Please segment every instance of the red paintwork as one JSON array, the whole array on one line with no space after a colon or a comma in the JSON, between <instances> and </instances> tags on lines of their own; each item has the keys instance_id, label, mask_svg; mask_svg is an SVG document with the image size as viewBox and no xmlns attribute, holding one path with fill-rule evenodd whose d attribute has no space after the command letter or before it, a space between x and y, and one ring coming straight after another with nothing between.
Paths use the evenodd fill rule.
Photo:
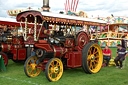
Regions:
<instances>
[{"instance_id":1,"label":"red paintwork","mask_svg":"<svg viewBox=\"0 0 128 85\"><path fill-rule=\"evenodd\" d=\"M39 40L39 43L48 43L47 40Z\"/></svg>"},{"instance_id":2,"label":"red paintwork","mask_svg":"<svg viewBox=\"0 0 128 85\"><path fill-rule=\"evenodd\" d=\"M45 65L43 63L41 67L42 71L46 70L45 69Z\"/></svg>"},{"instance_id":3,"label":"red paintwork","mask_svg":"<svg viewBox=\"0 0 128 85\"><path fill-rule=\"evenodd\" d=\"M20 45L24 44L23 41L24 43L23 37L18 38L14 37L12 43L15 44L22 44Z\"/></svg>"},{"instance_id":4,"label":"red paintwork","mask_svg":"<svg viewBox=\"0 0 128 85\"><path fill-rule=\"evenodd\" d=\"M27 37L27 41L24 42L24 44L35 44L34 39L35 38L31 35L28 35Z\"/></svg>"},{"instance_id":5,"label":"red paintwork","mask_svg":"<svg viewBox=\"0 0 128 85\"><path fill-rule=\"evenodd\" d=\"M39 65L35 68L41 68L42 71L46 70L45 69L45 64L48 63L49 59L44 59L42 64Z\"/></svg>"},{"instance_id":6,"label":"red paintwork","mask_svg":"<svg viewBox=\"0 0 128 85\"><path fill-rule=\"evenodd\" d=\"M55 45L53 45L54 55L54 57L60 57L64 56L64 55L67 51L68 49L63 47L59 47Z\"/></svg>"},{"instance_id":7,"label":"red paintwork","mask_svg":"<svg viewBox=\"0 0 128 85\"><path fill-rule=\"evenodd\" d=\"M35 48L36 47L46 50L48 52L53 52L53 50L50 45L51 44L46 43L48 44L43 44L37 43L39 44L35 44Z\"/></svg>"},{"instance_id":8,"label":"red paintwork","mask_svg":"<svg viewBox=\"0 0 128 85\"><path fill-rule=\"evenodd\" d=\"M79 34L77 36L77 45L80 49L81 47L81 51L82 49L85 45L86 44L90 41L89 40L88 35L84 32L79 32ZM81 42L84 41L86 42Z\"/></svg>"},{"instance_id":9,"label":"red paintwork","mask_svg":"<svg viewBox=\"0 0 128 85\"><path fill-rule=\"evenodd\" d=\"M10 52L13 54L13 59L16 60L25 60L26 58L26 48L22 48L20 49L14 49Z\"/></svg>"},{"instance_id":10,"label":"red paintwork","mask_svg":"<svg viewBox=\"0 0 128 85\"><path fill-rule=\"evenodd\" d=\"M20 49L18 49L18 60L25 60L26 58L26 49L24 48Z\"/></svg>"},{"instance_id":11,"label":"red paintwork","mask_svg":"<svg viewBox=\"0 0 128 85\"><path fill-rule=\"evenodd\" d=\"M44 64L48 63L49 59L44 59L43 62Z\"/></svg>"},{"instance_id":12,"label":"red paintwork","mask_svg":"<svg viewBox=\"0 0 128 85\"><path fill-rule=\"evenodd\" d=\"M2 43L1 46L2 52L4 52L11 51L13 48L12 44L8 44Z\"/></svg>"},{"instance_id":13,"label":"red paintwork","mask_svg":"<svg viewBox=\"0 0 128 85\"><path fill-rule=\"evenodd\" d=\"M13 49L11 52L13 55L13 59L16 60L17 58L17 49Z\"/></svg>"},{"instance_id":14,"label":"red paintwork","mask_svg":"<svg viewBox=\"0 0 128 85\"><path fill-rule=\"evenodd\" d=\"M74 47L75 45L75 40L72 38L66 38L66 43L65 41L66 45L65 47Z\"/></svg>"},{"instance_id":15,"label":"red paintwork","mask_svg":"<svg viewBox=\"0 0 128 85\"><path fill-rule=\"evenodd\" d=\"M30 11L28 15L28 12L23 12L18 14L16 20L19 21L23 21L24 23L26 17L27 19L28 17L28 22L34 22L34 17L38 16L42 18L41 16L42 16L40 12L38 11L31 11L31 13ZM39 21L39 23L42 23L42 21ZM31 16L32 17L29 16L30 14Z\"/></svg>"},{"instance_id":16,"label":"red paintwork","mask_svg":"<svg viewBox=\"0 0 128 85\"><path fill-rule=\"evenodd\" d=\"M7 57L4 53L0 52L0 54L3 58L5 66L6 66L8 62L8 58Z\"/></svg>"},{"instance_id":17,"label":"red paintwork","mask_svg":"<svg viewBox=\"0 0 128 85\"><path fill-rule=\"evenodd\" d=\"M1 46L2 52L6 52L14 54L13 55L13 59L16 60L25 60L26 58L26 48L24 48L24 46L23 39L21 38L13 38L13 39L12 43L9 44L5 43L1 43Z\"/></svg>"},{"instance_id":18,"label":"red paintwork","mask_svg":"<svg viewBox=\"0 0 128 85\"><path fill-rule=\"evenodd\" d=\"M12 43L8 44L6 43L2 43L1 46L2 52L9 52L14 49L17 48L23 48L24 47L23 40L22 38L13 38L13 39Z\"/></svg>"},{"instance_id":19,"label":"red paintwork","mask_svg":"<svg viewBox=\"0 0 128 85\"><path fill-rule=\"evenodd\" d=\"M81 60L82 52L80 51L71 51L73 52L68 52L68 56L69 56L67 60L67 67L71 67L72 68L77 67L81 67L82 61Z\"/></svg>"},{"instance_id":20,"label":"red paintwork","mask_svg":"<svg viewBox=\"0 0 128 85\"><path fill-rule=\"evenodd\" d=\"M39 36L41 38L48 37L48 36L43 34L43 31L47 29L44 27L42 27L41 32ZM38 35L40 27L38 28L37 29L37 35ZM49 27L50 27L50 26L49 25Z\"/></svg>"},{"instance_id":21,"label":"red paintwork","mask_svg":"<svg viewBox=\"0 0 128 85\"><path fill-rule=\"evenodd\" d=\"M45 70L45 66L47 65L44 64L48 63L49 59L44 59L42 64L39 65L35 68L41 68L42 72L43 71Z\"/></svg>"},{"instance_id":22,"label":"red paintwork","mask_svg":"<svg viewBox=\"0 0 128 85\"><path fill-rule=\"evenodd\" d=\"M82 50L79 46L75 46L75 50L76 49L80 51L82 51Z\"/></svg>"},{"instance_id":23,"label":"red paintwork","mask_svg":"<svg viewBox=\"0 0 128 85\"><path fill-rule=\"evenodd\" d=\"M44 59L42 64L39 65L35 68L41 68L42 71L46 70L45 69L45 64L48 63L49 59Z\"/></svg>"},{"instance_id":24,"label":"red paintwork","mask_svg":"<svg viewBox=\"0 0 128 85\"><path fill-rule=\"evenodd\" d=\"M65 58L67 58L68 60L69 56L67 52L64 57Z\"/></svg>"}]
</instances>

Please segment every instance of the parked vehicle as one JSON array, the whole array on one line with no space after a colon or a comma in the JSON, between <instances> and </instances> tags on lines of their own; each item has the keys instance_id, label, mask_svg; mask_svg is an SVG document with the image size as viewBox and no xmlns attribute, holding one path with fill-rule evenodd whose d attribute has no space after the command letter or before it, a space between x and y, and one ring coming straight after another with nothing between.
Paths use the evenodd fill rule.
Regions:
<instances>
[{"instance_id":1,"label":"parked vehicle","mask_svg":"<svg viewBox=\"0 0 128 85\"><path fill-rule=\"evenodd\" d=\"M33 56L28 57L26 61L25 60L24 68L25 74L29 77L34 77L39 75L41 71L45 71L46 78L50 81L57 81L62 77L63 73L63 67L72 68L82 67L85 72L89 74L96 73L100 71L102 65L103 57L102 50L98 44L90 42L88 35L89 34L84 31L78 30L77 27L79 27L82 29L84 25L88 25L85 27L89 27L90 25L99 26L105 26L106 24L104 21L91 19L77 17L59 14L55 14L47 12L31 11L32 10L24 12L18 14L17 17L17 21L21 22L30 23L35 23L34 29L34 33L33 34L28 36L27 32L27 28L25 28L24 33L25 33L24 40L25 46L34 49L33 52ZM37 31L37 24L41 24L41 28Z\"/></svg>"}]
</instances>

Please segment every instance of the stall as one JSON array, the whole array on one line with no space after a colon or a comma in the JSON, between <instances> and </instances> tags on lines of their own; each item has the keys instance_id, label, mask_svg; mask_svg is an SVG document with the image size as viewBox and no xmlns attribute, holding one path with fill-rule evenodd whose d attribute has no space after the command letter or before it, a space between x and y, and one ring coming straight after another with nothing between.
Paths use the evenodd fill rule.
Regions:
<instances>
[{"instance_id":1,"label":"stall","mask_svg":"<svg viewBox=\"0 0 128 85\"><path fill-rule=\"evenodd\" d=\"M100 46L104 47L104 46L108 45L110 47L116 47L118 43L119 45L121 42L122 36L125 35L126 36L126 40L128 40L128 33L127 35L128 31L128 18L126 17L109 17L105 18L99 17L95 19L102 20L103 20L107 22L107 26L104 28L100 26L99 28L100 28L98 31L98 36L96 37L96 33L92 32L91 35L91 40L94 40L96 38L98 39Z\"/></svg>"}]
</instances>

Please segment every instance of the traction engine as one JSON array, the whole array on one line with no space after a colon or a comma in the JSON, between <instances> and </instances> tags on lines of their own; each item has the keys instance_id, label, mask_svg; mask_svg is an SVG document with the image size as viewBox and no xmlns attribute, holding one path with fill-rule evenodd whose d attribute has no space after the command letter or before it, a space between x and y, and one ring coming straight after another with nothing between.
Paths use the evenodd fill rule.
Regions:
<instances>
[{"instance_id":1,"label":"traction engine","mask_svg":"<svg viewBox=\"0 0 128 85\"><path fill-rule=\"evenodd\" d=\"M24 39L25 47L31 47L33 50L32 54L33 53L30 57L29 56L25 62L24 67L25 74L29 77L34 77L39 75L41 71L45 71L46 78L50 81L55 81L59 80L62 76L63 72L63 68L71 68L82 67L85 72L90 74L95 73L97 73L101 68L103 57L102 51L100 47L97 43L91 43L88 37L87 33L86 33L82 31L78 33L75 34L77 35L67 35L69 34L64 35L64 34L61 30L61 25L58 32L55 31L57 30L50 30L49 24L52 23L41 19L42 16L39 14L41 17L36 16L39 15L38 14L39 12L32 11L28 11L23 13L18 14L17 19L17 21L21 21L26 23L29 22L35 22L34 33L33 35L28 35L27 32L27 26L26 29L24 31L25 35ZM41 23L42 22L40 29L37 29L37 23ZM34 15L35 13L36 15L35 17Z\"/></svg>"},{"instance_id":2,"label":"traction engine","mask_svg":"<svg viewBox=\"0 0 128 85\"><path fill-rule=\"evenodd\" d=\"M24 45L24 41L23 36L17 36L19 35L14 36L11 32L7 31L5 33L1 34L0 39L0 56L1 54L4 60L5 65L6 67L8 63L8 59L12 59L14 62L19 63L17 62L22 62L26 60L27 56L31 56L30 55L30 50L26 49ZM26 52L28 52L29 50L29 53Z\"/></svg>"}]
</instances>

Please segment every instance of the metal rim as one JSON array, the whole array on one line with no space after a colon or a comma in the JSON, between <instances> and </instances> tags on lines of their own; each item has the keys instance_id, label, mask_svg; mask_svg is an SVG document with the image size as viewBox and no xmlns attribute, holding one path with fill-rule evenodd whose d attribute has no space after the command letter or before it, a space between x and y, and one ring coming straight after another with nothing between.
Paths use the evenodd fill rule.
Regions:
<instances>
[{"instance_id":1,"label":"metal rim","mask_svg":"<svg viewBox=\"0 0 128 85\"><path fill-rule=\"evenodd\" d=\"M94 44L91 46L90 47L88 51L88 53L87 57L88 55L87 60L87 64L89 68L89 69L92 73L96 73L101 69L102 63L101 61L103 61L103 56L102 51L99 45L98 44Z\"/></svg>"},{"instance_id":2,"label":"metal rim","mask_svg":"<svg viewBox=\"0 0 128 85\"><path fill-rule=\"evenodd\" d=\"M39 62L36 56L32 56L32 58L31 56L29 60L28 58L26 65L25 64L26 68L25 66L26 70L26 72L27 76L32 77L38 76L40 74L41 70L41 68L37 68L37 67L39 64Z\"/></svg>"},{"instance_id":3,"label":"metal rim","mask_svg":"<svg viewBox=\"0 0 128 85\"><path fill-rule=\"evenodd\" d=\"M48 70L48 77L50 81L58 81L61 77L63 73L63 64L61 60L57 58L55 58L49 63L48 67L47 72Z\"/></svg>"}]
</instances>

